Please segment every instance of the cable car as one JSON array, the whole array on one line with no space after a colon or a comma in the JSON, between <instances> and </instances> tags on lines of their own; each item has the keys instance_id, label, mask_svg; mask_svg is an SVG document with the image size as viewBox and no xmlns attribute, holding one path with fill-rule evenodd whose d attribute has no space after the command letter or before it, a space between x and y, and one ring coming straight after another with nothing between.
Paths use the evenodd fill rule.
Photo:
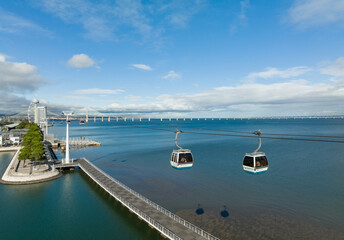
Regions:
<instances>
[{"instance_id":1,"label":"cable car","mask_svg":"<svg viewBox=\"0 0 344 240\"><path fill-rule=\"evenodd\" d=\"M258 136L259 141L259 145L258 147L254 152L250 153L246 153L244 158L243 161L243 170L248 173L255 174L263 173L267 171L268 169L268 161L266 156L264 152L258 152L261 146L261 134L260 130L257 131L253 133Z\"/></svg>"},{"instance_id":2,"label":"cable car","mask_svg":"<svg viewBox=\"0 0 344 240\"><path fill-rule=\"evenodd\" d=\"M190 149L184 149L177 144L177 138L181 131L177 129L175 139L175 145L180 149L174 149L171 155L170 163L173 168L180 169L185 169L192 168L193 164L193 156Z\"/></svg>"}]
</instances>

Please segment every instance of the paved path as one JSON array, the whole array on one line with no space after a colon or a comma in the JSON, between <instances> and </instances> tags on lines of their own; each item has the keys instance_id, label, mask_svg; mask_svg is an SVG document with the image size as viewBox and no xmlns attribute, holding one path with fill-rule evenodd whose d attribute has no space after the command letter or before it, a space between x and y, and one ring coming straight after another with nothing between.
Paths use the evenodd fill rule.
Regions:
<instances>
[{"instance_id":1,"label":"paved path","mask_svg":"<svg viewBox=\"0 0 344 240\"><path fill-rule=\"evenodd\" d=\"M44 182L58 178L62 174L58 170L52 169L52 170L47 166L43 165L41 171L37 170L32 173L30 168L28 167L23 168L22 163L18 168L18 172L15 172L15 169L18 164L18 156L20 152L21 147L7 147L5 148L0 148L0 150L5 151L16 151L2 177L0 180L1 183L8 184L28 184Z\"/></svg>"},{"instance_id":2,"label":"paved path","mask_svg":"<svg viewBox=\"0 0 344 240\"><path fill-rule=\"evenodd\" d=\"M10 146L12 147L0 147L0 152L4 152L17 151L20 147L19 146L17 147Z\"/></svg>"},{"instance_id":3,"label":"paved path","mask_svg":"<svg viewBox=\"0 0 344 240\"><path fill-rule=\"evenodd\" d=\"M164 236L170 239L178 239L191 240L204 239L217 240L219 239L204 231L158 205L152 202L139 194L135 192L116 180L112 178L91 163L85 159L79 159L78 162L79 167L101 187L133 212L157 230Z\"/></svg>"}]
</instances>

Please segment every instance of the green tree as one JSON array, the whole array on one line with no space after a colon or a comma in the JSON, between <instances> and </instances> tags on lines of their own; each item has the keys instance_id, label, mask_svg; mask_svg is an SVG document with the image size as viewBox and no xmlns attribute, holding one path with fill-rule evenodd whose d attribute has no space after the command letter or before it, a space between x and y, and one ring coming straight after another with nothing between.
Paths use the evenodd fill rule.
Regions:
<instances>
[{"instance_id":1,"label":"green tree","mask_svg":"<svg viewBox=\"0 0 344 240\"><path fill-rule=\"evenodd\" d=\"M18 157L18 160L23 160L30 159L31 157L31 148L29 147L23 147L25 148L21 149L21 151Z\"/></svg>"},{"instance_id":2,"label":"green tree","mask_svg":"<svg viewBox=\"0 0 344 240\"><path fill-rule=\"evenodd\" d=\"M31 146L31 157L37 161L39 161L44 160L43 156L44 154L43 143L38 141L34 141Z\"/></svg>"},{"instance_id":3,"label":"green tree","mask_svg":"<svg viewBox=\"0 0 344 240\"><path fill-rule=\"evenodd\" d=\"M30 128L31 124L26 120L24 120L15 128L19 129Z\"/></svg>"},{"instance_id":4,"label":"green tree","mask_svg":"<svg viewBox=\"0 0 344 240\"><path fill-rule=\"evenodd\" d=\"M39 126L37 124L33 123L32 123L29 129L29 131L39 131Z\"/></svg>"},{"instance_id":5,"label":"green tree","mask_svg":"<svg viewBox=\"0 0 344 240\"><path fill-rule=\"evenodd\" d=\"M29 130L24 136L22 141L22 145L24 146L28 146L32 144L33 141L42 141L43 139L41 133L37 131L33 131Z\"/></svg>"},{"instance_id":6,"label":"green tree","mask_svg":"<svg viewBox=\"0 0 344 240\"><path fill-rule=\"evenodd\" d=\"M33 123L32 125L31 123L28 131L24 136L22 142L22 146L24 146L21 151L18 158L20 160L32 159L30 160L40 161L45 160L44 155L44 147L42 142L43 140L42 136L39 129L38 125Z\"/></svg>"},{"instance_id":7,"label":"green tree","mask_svg":"<svg viewBox=\"0 0 344 240\"><path fill-rule=\"evenodd\" d=\"M14 122L3 121L1 122L0 120L0 126L12 124Z\"/></svg>"}]
</instances>

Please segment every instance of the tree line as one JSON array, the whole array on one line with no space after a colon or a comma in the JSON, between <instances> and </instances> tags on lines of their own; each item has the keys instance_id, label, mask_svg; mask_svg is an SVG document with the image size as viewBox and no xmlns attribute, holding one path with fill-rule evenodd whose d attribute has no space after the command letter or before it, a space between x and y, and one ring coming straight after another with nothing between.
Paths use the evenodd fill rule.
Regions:
<instances>
[{"instance_id":1,"label":"tree line","mask_svg":"<svg viewBox=\"0 0 344 240\"><path fill-rule=\"evenodd\" d=\"M43 140L40 130L37 124L33 123L29 124L29 129L27 133L23 136L23 139L21 145L24 146L21 150L21 151L18 158L20 160L26 160L28 159L37 161L41 161L46 160L44 156L44 147L42 142Z\"/></svg>"},{"instance_id":2,"label":"tree line","mask_svg":"<svg viewBox=\"0 0 344 240\"><path fill-rule=\"evenodd\" d=\"M21 122L16 128L17 129L23 129L30 128L31 125L35 123L33 123L28 122L30 121L24 120L22 121Z\"/></svg>"}]
</instances>

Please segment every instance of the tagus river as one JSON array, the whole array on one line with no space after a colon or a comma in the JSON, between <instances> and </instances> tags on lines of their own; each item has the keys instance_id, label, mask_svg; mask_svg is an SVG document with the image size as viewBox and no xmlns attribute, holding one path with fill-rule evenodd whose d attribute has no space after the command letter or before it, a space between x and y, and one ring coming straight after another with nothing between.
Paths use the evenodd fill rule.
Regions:
<instances>
[{"instance_id":1,"label":"tagus river","mask_svg":"<svg viewBox=\"0 0 344 240\"><path fill-rule=\"evenodd\" d=\"M269 162L269 169L267 173L253 176L242 171L242 160L246 152L251 152L257 148L257 139L214 135L200 135L183 133L178 136L178 144L192 150L195 160L193 168L188 170L174 170L169 163L169 158L174 145L174 133L130 126L131 125L174 130L176 125L184 131L210 132L185 127L216 129L235 131L254 131L260 129L264 133L275 133L328 136L344 136L344 123L343 119L217 120L195 120L162 122L157 120L141 123L92 122L82 125L77 122L72 122L70 128L70 137L86 137L101 142L103 146L71 150L71 158L85 157L110 175L159 204L222 239L344 239L344 173L344 144L270 139L263 139L262 151L266 152ZM14 186L0 185L0 239L163 239L160 235L114 200L80 171L66 173L57 180L45 183L25 186ZM65 124L57 124L48 130L60 139L65 135ZM12 153L0 153L0 170L2 174L11 158ZM220 215L224 209L230 214L227 218ZM204 214L196 214L196 210L201 208ZM222 134L230 134L225 132L216 132Z\"/></svg>"}]
</instances>

